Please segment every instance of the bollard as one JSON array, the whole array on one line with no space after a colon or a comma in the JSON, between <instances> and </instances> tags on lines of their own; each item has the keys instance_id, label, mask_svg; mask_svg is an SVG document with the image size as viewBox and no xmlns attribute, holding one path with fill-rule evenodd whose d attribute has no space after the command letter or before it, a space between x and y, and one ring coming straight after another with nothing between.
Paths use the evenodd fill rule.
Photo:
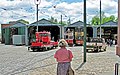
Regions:
<instances>
[{"instance_id":1,"label":"bollard","mask_svg":"<svg viewBox=\"0 0 120 75\"><path fill-rule=\"evenodd\" d=\"M115 65L115 75L118 75L118 71L119 65L117 62Z\"/></svg>"}]
</instances>

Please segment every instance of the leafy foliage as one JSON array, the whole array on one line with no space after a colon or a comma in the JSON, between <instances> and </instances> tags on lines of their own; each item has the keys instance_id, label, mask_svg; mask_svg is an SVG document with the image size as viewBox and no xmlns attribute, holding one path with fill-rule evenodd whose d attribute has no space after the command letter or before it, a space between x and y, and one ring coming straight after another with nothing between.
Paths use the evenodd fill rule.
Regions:
<instances>
[{"instance_id":1,"label":"leafy foliage","mask_svg":"<svg viewBox=\"0 0 120 75\"><path fill-rule=\"evenodd\" d=\"M21 19L17 21L22 23L26 24L29 24L29 22L22 19Z\"/></svg>"},{"instance_id":2,"label":"leafy foliage","mask_svg":"<svg viewBox=\"0 0 120 75\"><path fill-rule=\"evenodd\" d=\"M99 17L95 16L96 17L93 17L91 22L93 26L94 25L98 25L100 21Z\"/></svg>"},{"instance_id":3,"label":"leafy foliage","mask_svg":"<svg viewBox=\"0 0 120 75\"><path fill-rule=\"evenodd\" d=\"M62 24L61 21L59 21L53 17L52 17L48 20L55 24L58 24L67 25L65 21L62 21Z\"/></svg>"},{"instance_id":4,"label":"leafy foliage","mask_svg":"<svg viewBox=\"0 0 120 75\"><path fill-rule=\"evenodd\" d=\"M101 24L105 23L109 21L113 21L117 22L119 20L117 19L116 19L114 15L112 15L108 17L105 16L104 12L102 12L101 15ZM100 16L97 15L93 17L91 21L91 24L94 25L100 25Z\"/></svg>"}]
</instances>

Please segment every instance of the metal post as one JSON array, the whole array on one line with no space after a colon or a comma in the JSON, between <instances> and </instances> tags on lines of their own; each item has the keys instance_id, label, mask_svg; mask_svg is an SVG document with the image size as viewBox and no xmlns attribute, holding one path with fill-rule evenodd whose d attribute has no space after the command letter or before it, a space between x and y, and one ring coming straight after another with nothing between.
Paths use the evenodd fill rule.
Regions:
<instances>
[{"instance_id":1,"label":"metal post","mask_svg":"<svg viewBox=\"0 0 120 75\"><path fill-rule=\"evenodd\" d=\"M36 30L38 33L38 4L36 4L36 9L37 7L36 11L37 10L36 16L37 22L37 30Z\"/></svg>"},{"instance_id":2,"label":"metal post","mask_svg":"<svg viewBox=\"0 0 120 75\"><path fill-rule=\"evenodd\" d=\"M101 0L100 1L100 39L101 37Z\"/></svg>"},{"instance_id":3,"label":"metal post","mask_svg":"<svg viewBox=\"0 0 120 75\"><path fill-rule=\"evenodd\" d=\"M62 40L62 13L61 16L61 37L60 37Z\"/></svg>"},{"instance_id":4,"label":"metal post","mask_svg":"<svg viewBox=\"0 0 120 75\"><path fill-rule=\"evenodd\" d=\"M84 0L84 62L86 62L86 0Z\"/></svg>"},{"instance_id":5,"label":"metal post","mask_svg":"<svg viewBox=\"0 0 120 75\"><path fill-rule=\"evenodd\" d=\"M115 75L118 75L118 71L119 65L117 62L115 65Z\"/></svg>"},{"instance_id":6,"label":"metal post","mask_svg":"<svg viewBox=\"0 0 120 75\"><path fill-rule=\"evenodd\" d=\"M25 45L28 46L28 26L25 26Z\"/></svg>"},{"instance_id":7,"label":"metal post","mask_svg":"<svg viewBox=\"0 0 120 75\"><path fill-rule=\"evenodd\" d=\"M36 5L36 15L37 23L37 27L36 31L38 32L38 5L40 4L41 0L34 0Z\"/></svg>"}]
</instances>

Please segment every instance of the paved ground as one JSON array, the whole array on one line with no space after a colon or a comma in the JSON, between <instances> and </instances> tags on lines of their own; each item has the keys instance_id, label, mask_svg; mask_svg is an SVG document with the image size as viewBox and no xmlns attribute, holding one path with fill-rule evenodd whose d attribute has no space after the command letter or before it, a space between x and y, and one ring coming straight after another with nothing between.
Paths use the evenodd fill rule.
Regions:
<instances>
[{"instance_id":1,"label":"paved ground","mask_svg":"<svg viewBox=\"0 0 120 75\"><path fill-rule=\"evenodd\" d=\"M56 67L57 63L56 61L53 57L54 53L55 53L56 49L48 51L40 52L31 52L27 51L27 47L25 46L20 46L6 45L0 44L0 75L56 75ZM75 71L75 74L78 75L111 75L109 74L114 75L114 67L115 63L119 61L120 59L119 57L115 55L115 46L109 47L108 46L107 51L103 52L95 53L87 53L87 62L85 63L83 63L83 47L81 46L77 46L79 47L69 47L73 53L74 57L72 63L72 67ZM119 69L120 71L120 68Z\"/></svg>"}]
</instances>

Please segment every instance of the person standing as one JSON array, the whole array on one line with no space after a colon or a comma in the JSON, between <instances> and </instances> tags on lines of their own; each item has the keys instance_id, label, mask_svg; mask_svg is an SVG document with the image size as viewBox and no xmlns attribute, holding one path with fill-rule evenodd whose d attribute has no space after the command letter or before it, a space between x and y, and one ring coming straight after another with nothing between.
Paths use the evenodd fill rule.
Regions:
<instances>
[{"instance_id":1,"label":"person standing","mask_svg":"<svg viewBox=\"0 0 120 75\"><path fill-rule=\"evenodd\" d=\"M113 40L113 45L115 45L115 40Z\"/></svg>"},{"instance_id":2,"label":"person standing","mask_svg":"<svg viewBox=\"0 0 120 75\"><path fill-rule=\"evenodd\" d=\"M112 46L113 42L111 38L110 41L110 46Z\"/></svg>"},{"instance_id":3,"label":"person standing","mask_svg":"<svg viewBox=\"0 0 120 75\"><path fill-rule=\"evenodd\" d=\"M71 67L70 61L71 63L73 56L73 55L71 51L69 50L67 50L66 46L68 45L66 41L63 39L62 38L59 42L59 45L60 49L58 49L54 55L54 57L57 61L58 62L57 67L57 75L67 75L67 73L69 69L69 67Z\"/></svg>"}]
</instances>

